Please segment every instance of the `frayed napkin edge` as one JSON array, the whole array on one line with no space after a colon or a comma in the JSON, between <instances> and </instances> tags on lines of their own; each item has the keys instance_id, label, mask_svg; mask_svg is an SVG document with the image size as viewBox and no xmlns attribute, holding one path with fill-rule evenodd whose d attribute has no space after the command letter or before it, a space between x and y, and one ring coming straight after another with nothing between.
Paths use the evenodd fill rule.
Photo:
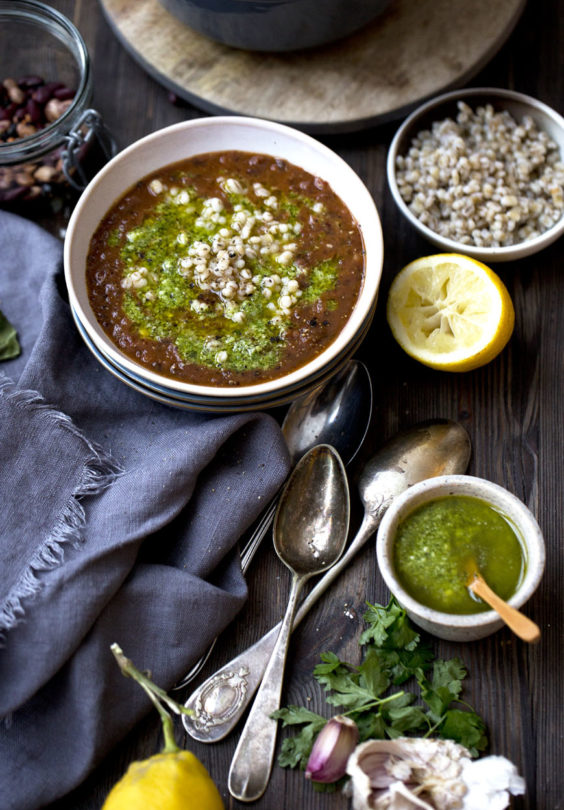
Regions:
<instances>
[{"instance_id":1,"label":"frayed napkin edge","mask_svg":"<svg viewBox=\"0 0 564 810\"><path fill-rule=\"evenodd\" d=\"M38 413L43 418L50 420L82 441L89 452L84 464L81 478L56 524L32 557L17 584L12 589L0 608L0 648L5 647L7 632L26 618L24 602L37 595L41 588L41 582L37 573L52 570L62 563L64 556L64 548L69 543L80 543L81 532L86 523L86 514L80 499L86 496L98 495L106 489L123 471L119 464L101 447L88 440L76 426L68 415L50 406L37 391L17 388L9 378L0 374L0 394L19 407Z\"/></svg>"}]
</instances>

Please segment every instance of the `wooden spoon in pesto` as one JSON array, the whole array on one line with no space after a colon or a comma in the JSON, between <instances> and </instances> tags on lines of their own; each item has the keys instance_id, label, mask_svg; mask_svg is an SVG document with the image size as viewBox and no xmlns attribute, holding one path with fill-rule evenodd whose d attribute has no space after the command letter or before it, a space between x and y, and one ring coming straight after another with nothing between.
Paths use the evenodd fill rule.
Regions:
<instances>
[{"instance_id":1,"label":"wooden spoon in pesto","mask_svg":"<svg viewBox=\"0 0 564 810\"><path fill-rule=\"evenodd\" d=\"M492 590L480 574L476 561L470 557L465 563L465 572L467 576L467 587L495 610L509 628L522 640L530 643L539 641L541 633L538 625L518 610L507 603Z\"/></svg>"}]
</instances>

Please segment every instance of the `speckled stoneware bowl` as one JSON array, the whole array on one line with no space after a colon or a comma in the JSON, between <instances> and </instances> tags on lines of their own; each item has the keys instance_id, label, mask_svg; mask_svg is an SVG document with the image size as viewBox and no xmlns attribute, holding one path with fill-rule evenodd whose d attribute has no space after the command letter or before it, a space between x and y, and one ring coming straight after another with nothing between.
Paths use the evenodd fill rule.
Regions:
<instances>
[{"instance_id":1,"label":"speckled stoneware bowl","mask_svg":"<svg viewBox=\"0 0 564 810\"><path fill-rule=\"evenodd\" d=\"M420 221L401 196L398 186L396 160L399 155L405 156L414 137L423 130L427 130L432 124L448 118L455 119L457 114L457 101L463 101L475 111L478 106L490 103L496 112L506 110L518 122L525 116L531 116L539 130L546 132L559 147L561 161L564 161L564 118L546 104L532 97L509 90L494 88L467 88L440 95L418 107L402 124L392 140L387 157L387 175L388 185L397 207L410 224L427 240L447 253L462 253L486 263L513 261L533 254L547 247L564 234L564 217L538 236L511 246L499 247L481 247L471 244L465 244L439 234Z\"/></svg>"},{"instance_id":2,"label":"speckled stoneware bowl","mask_svg":"<svg viewBox=\"0 0 564 810\"><path fill-rule=\"evenodd\" d=\"M453 475L428 479L410 488L392 504L384 516L377 535L376 549L378 565L385 583L415 624L436 637L452 641L472 641L488 636L505 626L494 610L476 614L450 614L434 610L416 601L401 586L395 572L393 562L393 548L395 535L400 522L417 508L427 502L450 495L469 496L483 500L506 517L522 543L526 560L526 571L521 583L508 604L520 609L532 595L541 581L545 566L545 547L543 537L537 522L528 508L515 496L501 486L480 478L464 475Z\"/></svg>"},{"instance_id":3,"label":"speckled stoneware bowl","mask_svg":"<svg viewBox=\"0 0 564 810\"><path fill-rule=\"evenodd\" d=\"M99 354L123 375L141 386L168 398L173 406L178 397L185 403L237 411L250 405L273 407L305 392L337 371L352 355L367 332L375 310L383 262L383 239L379 217L373 198L359 177L341 157L315 139L290 127L259 119L233 116L219 116L182 122L153 133L124 149L99 172L84 192L73 212L66 233L64 253L65 275L73 315ZM281 158L325 180L346 205L360 228L365 248L365 266L364 279L357 302L342 330L325 350L304 365L278 378L253 385L217 386L192 383L166 377L134 361L113 343L97 321L90 304L86 280L86 260L91 238L99 223L113 203L142 178L165 166L199 154L226 150L237 150L266 154Z\"/></svg>"},{"instance_id":4,"label":"speckled stoneware bowl","mask_svg":"<svg viewBox=\"0 0 564 810\"><path fill-rule=\"evenodd\" d=\"M373 20L388 6L391 0L301 0L160 0L161 4L179 20L200 33L223 44L246 50L270 52L284 52L324 45L347 36Z\"/></svg>"}]
</instances>

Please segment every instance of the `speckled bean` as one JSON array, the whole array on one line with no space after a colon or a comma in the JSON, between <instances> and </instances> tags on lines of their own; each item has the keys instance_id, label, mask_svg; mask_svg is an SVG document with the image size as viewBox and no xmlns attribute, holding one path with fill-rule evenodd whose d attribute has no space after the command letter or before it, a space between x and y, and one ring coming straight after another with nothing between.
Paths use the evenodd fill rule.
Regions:
<instances>
[{"instance_id":1,"label":"speckled bean","mask_svg":"<svg viewBox=\"0 0 564 810\"><path fill-rule=\"evenodd\" d=\"M0 143L10 143L33 135L46 126L57 120L70 106L76 91L59 81L46 82L41 76L30 74L16 80L10 77L3 79L0 85ZM42 160L15 166L0 166L0 203L36 197L43 193L49 193L53 185L65 182L60 154L45 156Z\"/></svg>"},{"instance_id":2,"label":"speckled bean","mask_svg":"<svg viewBox=\"0 0 564 810\"><path fill-rule=\"evenodd\" d=\"M44 107L44 112L47 122L52 123L62 116L73 101L70 99L64 101L56 98L51 98Z\"/></svg>"},{"instance_id":3,"label":"speckled bean","mask_svg":"<svg viewBox=\"0 0 564 810\"><path fill-rule=\"evenodd\" d=\"M8 78L4 80L3 85L5 89L9 99L14 103L18 105L22 104L25 100L26 96L25 92L19 87L13 79Z\"/></svg>"}]
</instances>

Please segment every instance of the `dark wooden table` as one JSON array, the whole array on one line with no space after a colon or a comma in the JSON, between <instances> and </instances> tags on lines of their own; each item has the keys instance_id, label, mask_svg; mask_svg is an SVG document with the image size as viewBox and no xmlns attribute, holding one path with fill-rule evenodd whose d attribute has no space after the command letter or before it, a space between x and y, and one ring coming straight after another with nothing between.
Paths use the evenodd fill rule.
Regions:
<instances>
[{"instance_id":1,"label":"dark wooden table","mask_svg":"<svg viewBox=\"0 0 564 810\"><path fill-rule=\"evenodd\" d=\"M480 642L458 645L435 641L438 655L461 655L471 673L465 695L487 721L492 752L506 756L515 762L527 781L527 794L513 803L522 810L555 810L564 806L562 633L563 433L562 363L564 340L564 242L557 243L537 256L497 267L512 296L516 311L515 332L506 350L485 368L459 375L432 371L409 359L395 343L386 325L384 307L391 278L410 260L436 251L401 220L385 184L385 158L396 123L351 135L327 136L322 139L348 162L364 180L378 204L385 238L385 259L379 306L371 331L358 354L371 368L375 389L375 414L368 444L376 446L399 430L425 418L448 417L459 421L470 433L474 449L469 472L506 486L533 510L545 535L548 557L545 577L526 610L541 626L543 633L541 644L529 648L505 629ZM122 147L158 128L203 114L188 105L173 106L166 90L146 74L119 44L95 1L58 0L52 4L72 19L86 40L94 65L94 103ZM310 674L322 650L331 649L352 661L358 656L358 638L365 601L387 602L388 594L376 568L374 544L370 542L303 624L293 639L285 686L284 703L307 703L312 709L323 710L324 701ZM564 0L530 1L508 42L470 84L511 88L535 96L562 112L564 97ZM250 596L247 607L221 642L196 684L278 621L286 601L289 579L266 543L248 573ZM151 755L160 746L160 727L156 714L136 729L74 793L51 806L51 810L96 810L129 761ZM334 810L349 807L345 796L316 794L301 773L275 767L266 795L256 804L257 810L288 807ZM228 809L243 806L230 798L225 784L237 733L219 744L206 746L183 740L207 766L218 784ZM355 522L360 512L353 484Z\"/></svg>"}]
</instances>

